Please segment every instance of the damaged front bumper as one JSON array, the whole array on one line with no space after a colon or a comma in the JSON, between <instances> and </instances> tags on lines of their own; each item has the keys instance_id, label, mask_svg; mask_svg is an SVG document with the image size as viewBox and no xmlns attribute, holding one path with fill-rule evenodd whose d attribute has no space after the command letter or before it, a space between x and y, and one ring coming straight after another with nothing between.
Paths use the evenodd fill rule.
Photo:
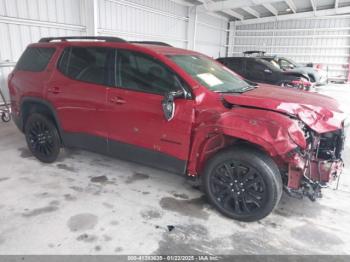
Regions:
<instances>
[{"instance_id":1,"label":"damaged front bumper","mask_svg":"<svg viewBox=\"0 0 350 262\"><path fill-rule=\"evenodd\" d=\"M340 159L332 161L310 161L309 165L302 169L296 168L292 165L289 165L288 174L288 182L285 188L286 192L290 195L297 198L301 198L306 195L310 200L314 201L318 198L322 197L321 190L322 188L327 187L333 182L339 179L340 175L342 172L344 165L343 161Z\"/></svg>"},{"instance_id":2,"label":"damaged front bumper","mask_svg":"<svg viewBox=\"0 0 350 262\"><path fill-rule=\"evenodd\" d=\"M297 167L293 164L289 164L288 175L288 182L287 186L291 189L298 189L300 186L303 179L310 180L315 183L319 183L321 186L325 186L329 183L335 180L339 177L342 172L344 165L343 161L339 158L338 160L330 161L319 160L319 161L314 160L310 161L308 165L305 164L304 168Z\"/></svg>"},{"instance_id":3,"label":"damaged front bumper","mask_svg":"<svg viewBox=\"0 0 350 262\"><path fill-rule=\"evenodd\" d=\"M308 149L304 151L295 150L288 155L288 163L287 182L285 185L285 190L293 196L300 198L306 196L313 200L321 196L321 188L329 186L334 181L338 179L343 170L344 164L341 158L341 153L343 149L345 137L344 136L344 130L338 130L338 131L327 133L320 135L312 134L310 137L310 141Z\"/></svg>"}]
</instances>

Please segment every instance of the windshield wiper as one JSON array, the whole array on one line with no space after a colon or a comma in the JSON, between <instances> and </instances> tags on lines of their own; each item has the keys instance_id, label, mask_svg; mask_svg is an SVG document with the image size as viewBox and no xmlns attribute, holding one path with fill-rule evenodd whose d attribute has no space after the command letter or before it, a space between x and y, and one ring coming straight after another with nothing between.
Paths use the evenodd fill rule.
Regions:
<instances>
[{"instance_id":1,"label":"windshield wiper","mask_svg":"<svg viewBox=\"0 0 350 262\"><path fill-rule=\"evenodd\" d=\"M242 91L238 90L229 90L227 91L215 91L213 92L220 93L242 93Z\"/></svg>"},{"instance_id":2,"label":"windshield wiper","mask_svg":"<svg viewBox=\"0 0 350 262\"><path fill-rule=\"evenodd\" d=\"M220 91L216 91L214 92L223 93L241 93L249 91L254 89L258 87L257 86L253 86L249 85L250 86L247 86L237 90L230 90Z\"/></svg>"},{"instance_id":3,"label":"windshield wiper","mask_svg":"<svg viewBox=\"0 0 350 262\"><path fill-rule=\"evenodd\" d=\"M245 82L248 83L249 86L258 86L258 83L248 80L249 79L244 79Z\"/></svg>"},{"instance_id":4,"label":"windshield wiper","mask_svg":"<svg viewBox=\"0 0 350 262\"><path fill-rule=\"evenodd\" d=\"M247 86L241 89L240 91L243 92L249 91L257 88L257 86L256 86L251 85Z\"/></svg>"}]
</instances>

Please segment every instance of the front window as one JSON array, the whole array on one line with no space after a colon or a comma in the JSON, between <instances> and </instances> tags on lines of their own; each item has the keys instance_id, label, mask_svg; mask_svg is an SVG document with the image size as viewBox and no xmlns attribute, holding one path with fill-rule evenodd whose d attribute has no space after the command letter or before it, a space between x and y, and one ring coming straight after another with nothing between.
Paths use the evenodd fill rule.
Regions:
<instances>
[{"instance_id":1,"label":"front window","mask_svg":"<svg viewBox=\"0 0 350 262\"><path fill-rule=\"evenodd\" d=\"M274 66L279 69L281 69L280 65L278 64L279 63L274 60L271 60L271 62L273 65Z\"/></svg>"},{"instance_id":2,"label":"front window","mask_svg":"<svg viewBox=\"0 0 350 262\"><path fill-rule=\"evenodd\" d=\"M271 62L275 60L270 60L270 61L263 59L257 59L256 61L260 62L262 64L267 68L273 71L281 71L280 68L276 63L277 62Z\"/></svg>"},{"instance_id":3,"label":"front window","mask_svg":"<svg viewBox=\"0 0 350 262\"><path fill-rule=\"evenodd\" d=\"M210 59L203 56L195 55L172 55L168 57L189 74L196 80L211 91L224 93L229 92L238 92L238 93L250 90L255 87L250 86L247 82L243 80L233 73L228 69L216 62Z\"/></svg>"},{"instance_id":4,"label":"front window","mask_svg":"<svg viewBox=\"0 0 350 262\"><path fill-rule=\"evenodd\" d=\"M280 59L280 64L282 69L291 69L295 67L296 66L295 63L289 60L285 59Z\"/></svg>"},{"instance_id":5,"label":"front window","mask_svg":"<svg viewBox=\"0 0 350 262\"><path fill-rule=\"evenodd\" d=\"M125 50L117 50L117 86L141 92L151 93L163 95L171 91L176 91L181 89L180 79L164 65L157 60L149 56L142 53Z\"/></svg>"}]
</instances>

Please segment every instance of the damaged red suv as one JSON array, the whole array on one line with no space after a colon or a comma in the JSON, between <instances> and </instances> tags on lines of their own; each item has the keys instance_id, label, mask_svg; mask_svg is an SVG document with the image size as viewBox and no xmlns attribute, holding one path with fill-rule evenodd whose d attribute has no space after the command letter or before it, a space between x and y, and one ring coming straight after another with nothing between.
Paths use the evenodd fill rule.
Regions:
<instances>
[{"instance_id":1,"label":"damaged red suv","mask_svg":"<svg viewBox=\"0 0 350 262\"><path fill-rule=\"evenodd\" d=\"M105 37L42 38L39 43L29 45L9 77L9 86L14 120L20 130L24 132L29 149L38 160L48 163L55 161L62 147L77 147L164 169L176 173L188 176L191 180L200 182L210 202L222 213L237 220L254 221L264 218L278 205L283 189L297 197L307 196L313 200L321 195L319 190L340 174L343 166L341 155L343 149L345 118L335 100L321 95L262 85L258 86L243 80L234 73L214 60L196 52L176 48L155 42L128 42L119 38Z\"/></svg>"}]
</instances>

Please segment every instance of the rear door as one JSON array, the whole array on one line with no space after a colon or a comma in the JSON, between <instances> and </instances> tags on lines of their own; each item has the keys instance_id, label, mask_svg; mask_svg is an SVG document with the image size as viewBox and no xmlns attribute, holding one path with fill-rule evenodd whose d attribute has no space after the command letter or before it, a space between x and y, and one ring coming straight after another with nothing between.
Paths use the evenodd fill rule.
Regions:
<instances>
[{"instance_id":1,"label":"rear door","mask_svg":"<svg viewBox=\"0 0 350 262\"><path fill-rule=\"evenodd\" d=\"M182 88L183 83L180 78L165 65L154 58L143 53L121 49L117 50L116 69L116 88L109 89L108 96L109 150L111 154L134 161L154 166L178 173L183 173L186 169L186 164L189 153L190 142L192 123L194 115L193 106L193 101L183 98L175 100L176 108L175 115L171 121L167 121L164 116L161 103L165 94L170 91L176 91Z\"/></svg>"},{"instance_id":2,"label":"rear door","mask_svg":"<svg viewBox=\"0 0 350 262\"><path fill-rule=\"evenodd\" d=\"M265 82L265 74L264 70L267 68L262 65L262 64L253 59L249 59L246 64L246 75L249 80L260 82Z\"/></svg>"},{"instance_id":3,"label":"rear door","mask_svg":"<svg viewBox=\"0 0 350 262\"><path fill-rule=\"evenodd\" d=\"M80 46L65 48L58 62L58 70L54 73L53 80L49 82L47 92L47 98L56 109L63 131L63 138L65 143L69 146L76 146L100 152L106 152L107 148L107 138L106 99L110 73L112 70L111 60L114 55L114 49L102 47Z\"/></svg>"}]
</instances>

